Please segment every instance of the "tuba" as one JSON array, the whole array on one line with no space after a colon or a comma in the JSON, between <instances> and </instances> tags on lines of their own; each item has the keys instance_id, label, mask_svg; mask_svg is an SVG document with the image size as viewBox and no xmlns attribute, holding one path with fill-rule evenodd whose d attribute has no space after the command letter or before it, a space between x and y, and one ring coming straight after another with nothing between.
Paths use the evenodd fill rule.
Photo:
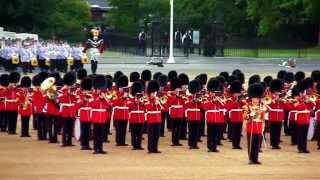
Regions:
<instances>
[{"instance_id":1,"label":"tuba","mask_svg":"<svg viewBox=\"0 0 320 180\"><path fill-rule=\"evenodd\" d=\"M81 58L81 63L84 64L88 64L89 62L88 58L86 54L84 54Z\"/></svg>"},{"instance_id":2,"label":"tuba","mask_svg":"<svg viewBox=\"0 0 320 180\"><path fill-rule=\"evenodd\" d=\"M17 54L13 54L11 58L11 63L15 65L19 64L20 61L18 55Z\"/></svg>"},{"instance_id":3,"label":"tuba","mask_svg":"<svg viewBox=\"0 0 320 180\"><path fill-rule=\"evenodd\" d=\"M40 87L40 88L47 97L51 100L56 101L57 97L57 92L55 84L55 78L51 77L43 81Z\"/></svg>"},{"instance_id":4,"label":"tuba","mask_svg":"<svg viewBox=\"0 0 320 180\"><path fill-rule=\"evenodd\" d=\"M73 57L68 57L67 59L67 63L69 66L73 66L74 65L74 61Z\"/></svg>"},{"instance_id":5,"label":"tuba","mask_svg":"<svg viewBox=\"0 0 320 180\"><path fill-rule=\"evenodd\" d=\"M30 63L31 61L31 66L35 67L38 66L38 61L34 56L32 59L31 57Z\"/></svg>"}]
</instances>

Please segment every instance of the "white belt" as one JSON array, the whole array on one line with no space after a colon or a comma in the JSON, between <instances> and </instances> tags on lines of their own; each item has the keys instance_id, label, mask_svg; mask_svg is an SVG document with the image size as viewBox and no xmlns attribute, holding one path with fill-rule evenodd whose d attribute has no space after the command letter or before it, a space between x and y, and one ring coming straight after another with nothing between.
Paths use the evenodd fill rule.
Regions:
<instances>
[{"instance_id":1,"label":"white belt","mask_svg":"<svg viewBox=\"0 0 320 180\"><path fill-rule=\"evenodd\" d=\"M236 112L242 112L244 110L240 109L231 109L229 112L229 119L231 117L231 113Z\"/></svg>"},{"instance_id":2,"label":"white belt","mask_svg":"<svg viewBox=\"0 0 320 180\"><path fill-rule=\"evenodd\" d=\"M186 109L185 112L185 117L187 117L187 113L190 112L200 112L200 109Z\"/></svg>"},{"instance_id":3,"label":"white belt","mask_svg":"<svg viewBox=\"0 0 320 180\"><path fill-rule=\"evenodd\" d=\"M161 113L161 111L148 111L147 114L156 114Z\"/></svg>"},{"instance_id":4,"label":"white belt","mask_svg":"<svg viewBox=\"0 0 320 180\"><path fill-rule=\"evenodd\" d=\"M130 114L144 114L144 111L131 111Z\"/></svg>"},{"instance_id":5,"label":"white belt","mask_svg":"<svg viewBox=\"0 0 320 180\"><path fill-rule=\"evenodd\" d=\"M9 99L5 99L5 102L17 102L17 100L11 99L13 100Z\"/></svg>"},{"instance_id":6,"label":"white belt","mask_svg":"<svg viewBox=\"0 0 320 180\"><path fill-rule=\"evenodd\" d=\"M297 111L295 115L295 119L297 122L297 118L299 114L310 114L310 111L306 110L302 111Z\"/></svg>"},{"instance_id":7,"label":"white belt","mask_svg":"<svg viewBox=\"0 0 320 180\"><path fill-rule=\"evenodd\" d=\"M126 107L117 106L113 108L115 109L124 110L128 110L130 108Z\"/></svg>"},{"instance_id":8,"label":"white belt","mask_svg":"<svg viewBox=\"0 0 320 180\"><path fill-rule=\"evenodd\" d=\"M69 107L76 105L73 103L62 103L59 105Z\"/></svg>"},{"instance_id":9,"label":"white belt","mask_svg":"<svg viewBox=\"0 0 320 180\"><path fill-rule=\"evenodd\" d=\"M92 109L92 112L106 112L106 109Z\"/></svg>"},{"instance_id":10,"label":"white belt","mask_svg":"<svg viewBox=\"0 0 320 180\"><path fill-rule=\"evenodd\" d=\"M205 113L205 118L207 121L207 114L210 113L217 113L224 112L224 110L222 109L218 109L220 110L207 110Z\"/></svg>"},{"instance_id":11,"label":"white belt","mask_svg":"<svg viewBox=\"0 0 320 180\"><path fill-rule=\"evenodd\" d=\"M81 108L80 108L78 112L78 116L80 116L80 111L88 111L93 109L90 107L83 107Z\"/></svg>"}]
</instances>

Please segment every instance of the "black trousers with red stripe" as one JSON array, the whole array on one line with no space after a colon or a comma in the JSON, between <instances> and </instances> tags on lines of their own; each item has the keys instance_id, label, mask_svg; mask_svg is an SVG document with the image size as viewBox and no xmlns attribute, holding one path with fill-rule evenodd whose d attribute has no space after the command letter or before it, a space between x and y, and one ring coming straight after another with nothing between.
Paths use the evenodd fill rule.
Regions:
<instances>
[{"instance_id":1,"label":"black trousers with red stripe","mask_svg":"<svg viewBox=\"0 0 320 180\"><path fill-rule=\"evenodd\" d=\"M0 128L1 132L6 132L7 130L7 111L0 111Z\"/></svg>"},{"instance_id":2,"label":"black trousers with red stripe","mask_svg":"<svg viewBox=\"0 0 320 180\"><path fill-rule=\"evenodd\" d=\"M188 135L188 144L190 148L198 148L198 145L197 145L199 137L200 126L201 122L199 121L188 121L188 130L189 128Z\"/></svg>"},{"instance_id":3,"label":"black trousers with red stripe","mask_svg":"<svg viewBox=\"0 0 320 180\"><path fill-rule=\"evenodd\" d=\"M46 140L47 138L47 116L44 114L38 114L37 117L37 124L38 132L37 130L38 140Z\"/></svg>"},{"instance_id":4,"label":"black trousers with red stripe","mask_svg":"<svg viewBox=\"0 0 320 180\"><path fill-rule=\"evenodd\" d=\"M8 130L8 134L16 134L17 122L18 112L16 111L8 111L7 114L7 118Z\"/></svg>"},{"instance_id":5,"label":"black trousers with red stripe","mask_svg":"<svg viewBox=\"0 0 320 180\"><path fill-rule=\"evenodd\" d=\"M63 124L62 141L62 146L72 146L72 143L73 131L75 119L71 117L67 117L69 118L63 118Z\"/></svg>"},{"instance_id":6,"label":"black trousers with red stripe","mask_svg":"<svg viewBox=\"0 0 320 180\"><path fill-rule=\"evenodd\" d=\"M49 115L47 116L48 126L48 131L49 139L49 143L57 143L58 141L58 137L59 125L59 121L57 116L53 115Z\"/></svg>"},{"instance_id":7,"label":"black trousers with red stripe","mask_svg":"<svg viewBox=\"0 0 320 180\"><path fill-rule=\"evenodd\" d=\"M103 150L104 133L105 129L105 124L103 123L94 123L93 126L93 135L94 151L97 152L102 152Z\"/></svg>"},{"instance_id":8,"label":"black trousers with red stripe","mask_svg":"<svg viewBox=\"0 0 320 180\"><path fill-rule=\"evenodd\" d=\"M241 137L242 127L243 123L241 122L230 122L230 126L231 136L232 144L233 148L240 148Z\"/></svg>"},{"instance_id":9,"label":"black trousers with red stripe","mask_svg":"<svg viewBox=\"0 0 320 180\"><path fill-rule=\"evenodd\" d=\"M217 146L219 143L220 135L223 130L224 124L214 123L207 123L207 147L209 151L213 151L217 150Z\"/></svg>"},{"instance_id":10,"label":"black trousers with red stripe","mask_svg":"<svg viewBox=\"0 0 320 180\"><path fill-rule=\"evenodd\" d=\"M180 118L174 119L176 118L171 118L172 126L172 139L171 137L172 143L173 145L177 145L180 144L179 139L180 141L180 134L181 126L183 119L178 119Z\"/></svg>"},{"instance_id":11,"label":"black trousers with red stripe","mask_svg":"<svg viewBox=\"0 0 320 180\"><path fill-rule=\"evenodd\" d=\"M30 137L29 132L29 124L30 116L21 116L21 137Z\"/></svg>"},{"instance_id":12,"label":"black trousers with red stripe","mask_svg":"<svg viewBox=\"0 0 320 180\"><path fill-rule=\"evenodd\" d=\"M142 139L143 123L131 123L130 126L131 140L131 144L133 147L133 149L141 149L142 147Z\"/></svg>"},{"instance_id":13,"label":"black trousers with red stripe","mask_svg":"<svg viewBox=\"0 0 320 180\"><path fill-rule=\"evenodd\" d=\"M84 149L88 149L90 148L89 141L90 143L91 131L91 123L89 122L81 122L80 127L81 130L80 139L81 148Z\"/></svg>"},{"instance_id":14,"label":"black trousers with red stripe","mask_svg":"<svg viewBox=\"0 0 320 180\"><path fill-rule=\"evenodd\" d=\"M114 120L115 129L116 133L115 137L116 143L118 146L122 146L126 145L126 134L128 122L128 120Z\"/></svg>"},{"instance_id":15,"label":"black trousers with red stripe","mask_svg":"<svg viewBox=\"0 0 320 180\"><path fill-rule=\"evenodd\" d=\"M249 161L256 163L257 163L259 158L259 154L260 146L262 138L262 134L255 134L247 133L248 150Z\"/></svg>"},{"instance_id":16,"label":"black trousers with red stripe","mask_svg":"<svg viewBox=\"0 0 320 180\"><path fill-rule=\"evenodd\" d=\"M274 148L279 148L280 142L281 132L282 126L282 122L276 122L270 121L269 126L270 124L270 145Z\"/></svg>"},{"instance_id":17,"label":"black trousers with red stripe","mask_svg":"<svg viewBox=\"0 0 320 180\"><path fill-rule=\"evenodd\" d=\"M297 130L297 139L298 151L307 151L307 139L309 124L297 124L296 128Z\"/></svg>"},{"instance_id":18,"label":"black trousers with red stripe","mask_svg":"<svg viewBox=\"0 0 320 180\"><path fill-rule=\"evenodd\" d=\"M160 123L148 123L147 129L148 135L148 152L150 153L154 153L158 152L158 146L160 134L160 125L161 127Z\"/></svg>"}]
</instances>

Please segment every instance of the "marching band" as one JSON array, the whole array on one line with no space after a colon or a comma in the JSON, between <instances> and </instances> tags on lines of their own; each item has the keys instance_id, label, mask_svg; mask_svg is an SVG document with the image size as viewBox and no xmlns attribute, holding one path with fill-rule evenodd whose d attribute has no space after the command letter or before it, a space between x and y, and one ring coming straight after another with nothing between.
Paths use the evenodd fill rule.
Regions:
<instances>
[{"instance_id":1,"label":"marching band","mask_svg":"<svg viewBox=\"0 0 320 180\"><path fill-rule=\"evenodd\" d=\"M85 69L78 69L76 73L72 71L65 73L63 77L58 73L41 72L32 77L25 76L20 79L20 74L16 72L0 75L0 119L1 131L10 134L16 134L18 115L21 122L21 137L30 137L29 130L29 122L32 118L33 129L37 131L38 140L47 140L51 143L59 143L58 139L61 134L61 143L63 147L72 146L73 136L78 137L82 150L93 150L89 143L93 138L93 148L94 154L105 154L103 143L109 142L110 126L113 125L115 129L115 141L117 146L127 146L126 139L128 124L131 137L132 150L142 150L143 133L147 133L148 146L146 150L150 153L159 153L159 140L166 126L171 133L172 146L182 146L181 140L188 139L188 145L190 149L199 149L198 145L206 130L208 152L219 152L218 148L224 138L224 133L227 132L232 144L233 149L242 150L240 144L244 122L246 130L249 164L261 164L258 157L262 147L266 145L266 134L270 131L270 144L273 150L281 149L281 141L282 125L285 129L285 133L291 136L292 145L297 145L298 153L309 153L308 145L308 136L317 138L318 149L320 149L320 71L313 71L310 77L306 77L303 72L292 73L283 71L279 72L276 78L269 77L261 81L260 75L254 75L249 78L249 84L247 90L244 85L244 74L238 69L231 74L224 72L217 77L208 79L206 74L202 74L190 81L186 74L179 74L175 71L170 71L168 75L161 73L155 73L152 80L152 71L146 70L141 73L135 72L131 73L129 78L120 71L116 72L113 77L109 75L97 74L88 75ZM317 122L315 127L313 122Z\"/></svg>"}]
</instances>

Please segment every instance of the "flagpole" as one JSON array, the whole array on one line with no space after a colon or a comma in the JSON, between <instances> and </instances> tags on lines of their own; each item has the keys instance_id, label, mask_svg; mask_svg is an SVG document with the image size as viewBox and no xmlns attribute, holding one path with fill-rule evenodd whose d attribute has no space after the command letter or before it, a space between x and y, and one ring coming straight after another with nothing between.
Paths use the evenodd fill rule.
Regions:
<instances>
[{"instance_id":1,"label":"flagpole","mask_svg":"<svg viewBox=\"0 0 320 180\"><path fill-rule=\"evenodd\" d=\"M174 35L173 28L174 24L173 24L174 8L174 0L170 0L170 13L171 11L170 15L171 13L170 18L170 44L169 57L167 61L167 63L175 63L173 52L173 45Z\"/></svg>"}]
</instances>

